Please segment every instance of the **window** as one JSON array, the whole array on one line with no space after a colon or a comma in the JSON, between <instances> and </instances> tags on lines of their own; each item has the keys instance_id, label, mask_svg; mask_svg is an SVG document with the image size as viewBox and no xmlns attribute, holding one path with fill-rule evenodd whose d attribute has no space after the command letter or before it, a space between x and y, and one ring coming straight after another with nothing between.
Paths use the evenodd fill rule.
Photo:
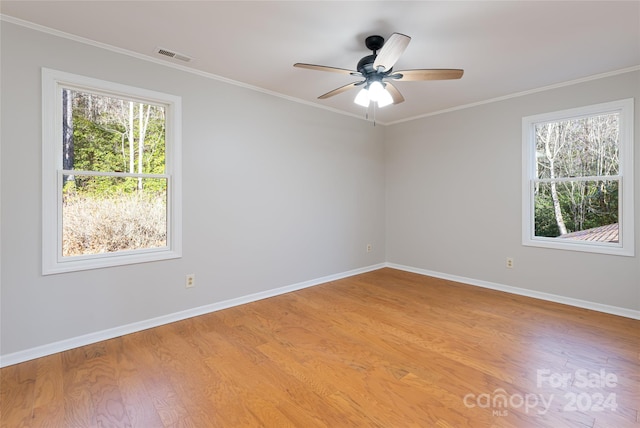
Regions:
<instances>
[{"instance_id":1,"label":"window","mask_svg":"<svg viewBox=\"0 0 640 428\"><path fill-rule=\"evenodd\" d=\"M525 245L630 256L634 256L633 171L633 99L617 101L523 118L523 213L522 240Z\"/></svg>"},{"instance_id":2,"label":"window","mask_svg":"<svg viewBox=\"0 0 640 428\"><path fill-rule=\"evenodd\" d=\"M175 96L43 68L42 75L43 118L43 275L181 257L181 180L180 167L181 99Z\"/></svg>"}]
</instances>

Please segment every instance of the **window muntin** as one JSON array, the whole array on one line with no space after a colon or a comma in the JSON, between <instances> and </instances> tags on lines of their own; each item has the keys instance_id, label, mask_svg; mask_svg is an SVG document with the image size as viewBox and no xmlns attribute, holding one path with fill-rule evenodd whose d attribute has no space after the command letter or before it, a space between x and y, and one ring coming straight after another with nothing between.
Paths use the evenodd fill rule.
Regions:
<instances>
[{"instance_id":1,"label":"window muntin","mask_svg":"<svg viewBox=\"0 0 640 428\"><path fill-rule=\"evenodd\" d=\"M43 274L120 265L181 257L180 163L180 98L174 96L47 69L43 69Z\"/></svg>"},{"instance_id":2,"label":"window muntin","mask_svg":"<svg viewBox=\"0 0 640 428\"><path fill-rule=\"evenodd\" d=\"M619 101L523 118L523 244L527 245L611 254L634 255L633 215L633 99Z\"/></svg>"}]
</instances>

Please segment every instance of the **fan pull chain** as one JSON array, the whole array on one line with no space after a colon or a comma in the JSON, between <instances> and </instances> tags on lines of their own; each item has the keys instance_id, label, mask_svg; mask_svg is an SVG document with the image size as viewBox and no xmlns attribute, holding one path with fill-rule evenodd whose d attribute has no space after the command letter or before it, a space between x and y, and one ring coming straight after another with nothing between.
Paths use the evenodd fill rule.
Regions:
<instances>
[{"instance_id":1,"label":"fan pull chain","mask_svg":"<svg viewBox=\"0 0 640 428\"><path fill-rule=\"evenodd\" d=\"M369 121L369 109L371 108L372 110L372 120L374 128L376 125L376 103L374 102L370 104L371 107L367 107L365 111L365 120L368 121Z\"/></svg>"},{"instance_id":2,"label":"fan pull chain","mask_svg":"<svg viewBox=\"0 0 640 428\"><path fill-rule=\"evenodd\" d=\"M376 106L377 102L373 102L372 104L373 114L373 125L375 128L376 124Z\"/></svg>"}]
</instances>

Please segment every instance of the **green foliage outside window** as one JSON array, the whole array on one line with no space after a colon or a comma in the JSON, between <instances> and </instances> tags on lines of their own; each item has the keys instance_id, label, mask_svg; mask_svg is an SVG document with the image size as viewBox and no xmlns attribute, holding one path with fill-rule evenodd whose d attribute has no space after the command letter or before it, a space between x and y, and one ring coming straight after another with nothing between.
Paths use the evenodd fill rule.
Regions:
<instances>
[{"instance_id":1,"label":"green foliage outside window","mask_svg":"<svg viewBox=\"0 0 640 428\"><path fill-rule=\"evenodd\" d=\"M71 91L73 111L73 137L71 148L63 155L72 157L72 169L80 171L121 172L143 174L165 174L165 120L163 107L111 98L104 96L75 91ZM93 176L73 176L71 180L65 183L65 191L80 192L87 195L101 195L136 192L142 190L142 180L115 180L111 177ZM145 190L163 193L165 189L156 182L150 181Z\"/></svg>"},{"instance_id":2,"label":"green foliage outside window","mask_svg":"<svg viewBox=\"0 0 640 428\"><path fill-rule=\"evenodd\" d=\"M568 232L572 232L594 228L605 225L618 223L618 181L607 180L609 181L585 182L566 182L558 184L558 196L563 218ZM535 236L550 237L558 237L560 233L554 211L550 186L541 186L535 194ZM580 203L576 202L578 195Z\"/></svg>"}]
</instances>

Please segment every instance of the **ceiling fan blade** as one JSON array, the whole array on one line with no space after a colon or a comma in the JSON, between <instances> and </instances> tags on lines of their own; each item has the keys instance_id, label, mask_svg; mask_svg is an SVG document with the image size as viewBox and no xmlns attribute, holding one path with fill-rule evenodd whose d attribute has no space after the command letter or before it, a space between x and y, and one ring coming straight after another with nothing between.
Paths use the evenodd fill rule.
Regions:
<instances>
[{"instance_id":1,"label":"ceiling fan blade","mask_svg":"<svg viewBox=\"0 0 640 428\"><path fill-rule=\"evenodd\" d=\"M341 93L346 91L356 86L362 82L353 82L333 90L322 95L317 98L319 99L325 99Z\"/></svg>"},{"instance_id":2,"label":"ceiling fan blade","mask_svg":"<svg viewBox=\"0 0 640 428\"><path fill-rule=\"evenodd\" d=\"M414 69L412 70L404 70L395 72L388 78L393 78L399 81L414 81L437 80L460 79L465 71L461 69ZM393 77L398 75L402 77Z\"/></svg>"},{"instance_id":3,"label":"ceiling fan blade","mask_svg":"<svg viewBox=\"0 0 640 428\"><path fill-rule=\"evenodd\" d=\"M404 101L404 98L397 88L389 82L385 82L385 87L392 97L393 101L393 104L398 104Z\"/></svg>"},{"instance_id":4,"label":"ceiling fan blade","mask_svg":"<svg viewBox=\"0 0 640 428\"><path fill-rule=\"evenodd\" d=\"M350 70L346 69L333 67L301 63L295 63L293 67L303 68L320 71L334 72L344 74L351 74L355 73L356 75L360 75L360 73L354 70Z\"/></svg>"},{"instance_id":5,"label":"ceiling fan blade","mask_svg":"<svg viewBox=\"0 0 640 428\"><path fill-rule=\"evenodd\" d=\"M385 43L377 55L373 64L374 70L377 70L381 65L386 70L390 70L406 49L411 39L410 37L400 33L393 33Z\"/></svg>"}]
</instances>

